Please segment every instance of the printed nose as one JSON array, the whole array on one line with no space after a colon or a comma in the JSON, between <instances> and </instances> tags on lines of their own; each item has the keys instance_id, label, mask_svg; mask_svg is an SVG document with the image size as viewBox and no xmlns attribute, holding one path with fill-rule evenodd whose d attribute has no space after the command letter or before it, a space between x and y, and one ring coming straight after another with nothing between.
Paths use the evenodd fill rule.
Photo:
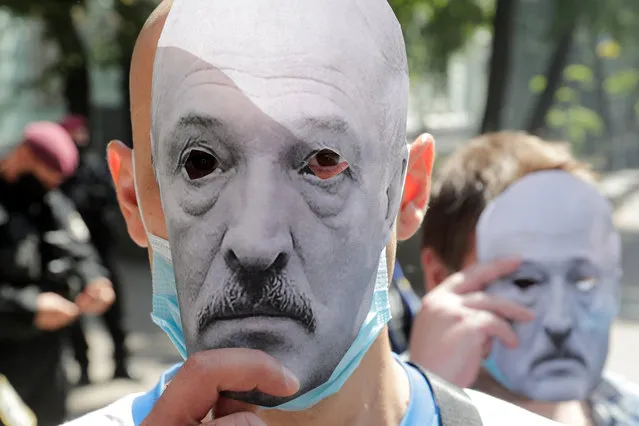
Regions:
<instances>
[{"instance_id":1,"label":"printed nose","mask_svg":"<svg viewBox=\"0 0 639 426\"><path fill-rule=\"evenodd\" d=\"M547 336L552 343L554 347L558 349L562 348L567 340L571 334L573 328L555 329L543 328Z\"/></svg>"},{"instance_id":2,"label":"printed nose","mask_svg":"<svg viewBox=\"0 0 639 426\"><path fill-rule=\"evenodd\" d=\"M263 272L272 269L279 271L283 270L288 262L288 255L282 252L272 253L265 252L261 253L254 251L250 253L231 249L225 254L225 259L229 268L234 271L242 270L248 272Z\"/></svg>"},{"instance_id":3,"label":"printed nose","mask_svg":"<svg viewBox=\"0 0 639 426\"><path fill-rule=\"evenodd\" d=\"M222 247L225 260L231 271L262 272L274 268L280 271L285 268L290 258L291 246L291 237L285 225L276 220L266 220L254 221L245 216L245 220L241 220L233 227L227 231ZM259 212L260 218L265 219L264 212Z\"/></svg>"},{"instance_id":4,"label":"printed nose","mask_svg":"<svg viewBox=\"0 0 639 426\"><path fill-rule=\"evenodd\" d=\"M231 271L260 272L275 268L282 269L287 265L293 249L293 238L290 231L289 212L285 201L289 198L285 187L282 182L279 163L274 162L272 158L265 156L249 162L243 174L239 179L234 206L235 215L224 237L221 248L226 262Z\"/></svg>"}]
</instances>

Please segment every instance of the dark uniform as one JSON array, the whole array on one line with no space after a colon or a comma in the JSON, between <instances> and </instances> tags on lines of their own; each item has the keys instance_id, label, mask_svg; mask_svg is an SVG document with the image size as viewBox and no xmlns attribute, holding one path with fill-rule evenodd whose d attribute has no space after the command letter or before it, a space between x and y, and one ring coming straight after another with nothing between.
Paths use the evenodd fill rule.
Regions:
<instances>
[{"instance_id":1,"label":"dark uniform","mask_svg":"<svg viewBox=\"0 0 639 426\"><path fill-rule=\"evenodd\" d=\"M398 354L401 354L408 350L413 320L419 311L421 303L420 299L412 288L410 283L405 277L399 262L395 263L393 278L389 290L389 295L392 317L388 325L388 330L392 351Z\"/></svg>"},{"instance_id":2,"label":"dark uniform","mask_svg":"<svg viewBox=\"0 0 639 426\"><path fill-rule=\"evenodd\" d=\"M114 361L116 368L115 377L128 377L127 364L128 354L125 343L126 334L123 322L123 316L121 282L115 266L114 251L116 241L113 230L114 228L110 214L119 215L117 200L105 159L92 151L86 150L81 155L79 167L75 174L61 186L61 190L73 201L89 230L92 242L101 257L102 262L109 271L116 297L114 303L103 316L108 330L112 338L114 347ZM72 343L76 359L84 373L88 367L88 345L80 323L72 327Z\"/></svg>"},{"instance_id":3,"label":"dark uniform","mask_svg":"<svg viewBox=\"0 0 639 426\"><path fill-rule=\"evenodd\" d=\"M59 425L64 419L67 390L67 383L61 359L65 333L64 329L52 332L42 331L35 327L36 301L39 294L45 292L53 292L73 301L88 282L96 278L108 276L89 240L88 230L71 202L59 191L47 191L35 177L28 176L11 185L0 178L0 279L0 373L4 374L23 400L37 414L39 426Z\"/></svg>"}]
</instances>

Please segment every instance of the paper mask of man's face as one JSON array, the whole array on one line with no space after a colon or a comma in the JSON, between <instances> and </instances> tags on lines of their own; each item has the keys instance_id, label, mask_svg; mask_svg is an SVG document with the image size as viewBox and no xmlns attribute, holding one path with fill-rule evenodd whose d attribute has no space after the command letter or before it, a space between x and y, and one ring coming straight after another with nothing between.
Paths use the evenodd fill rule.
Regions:
<instances>
[{"instance_id":1,"label":"paper mask of man's face","mask_svg":"<svg viewBox=\"0 0 639 426\"><path fill-rule=\"evenodd\" d=\"M399 205L407 154L405 128L408 86L403 46L394 44L400 31L386 1L296 0L176 0L159 42L154 71L152 114L152 153L164 210L178 290L180 312L188 352L227 347L259 348L283 362L301 381L301 394L326 381L357 335L370 307L380 254L388 241ZM263 396L249 401L265 405L283 402Z\"/></svg>"},{"instance_id":2,"label":"paper mask of man's face","mask_svg":"<svg viewBox=\"0 0 639 426\"><path fill-rule=\"evenodd\" d=\"M529 323L514 323L514 328L519 340L519 347L510 350L496 340L489 360L489 371L511 390L535 400L561 401L585 398L599 382L608 351L609 330L619 307L620 295L620 240L612 222L610 205L594 186L566 172L548 171L531 174L519 180L493 201L481 215L477 228L477 251L479 263L511 256L520 256L523 262L516 272L492 284L487 292L525 305L536 313L536 319Z\"/></svg>"}]
</instances>

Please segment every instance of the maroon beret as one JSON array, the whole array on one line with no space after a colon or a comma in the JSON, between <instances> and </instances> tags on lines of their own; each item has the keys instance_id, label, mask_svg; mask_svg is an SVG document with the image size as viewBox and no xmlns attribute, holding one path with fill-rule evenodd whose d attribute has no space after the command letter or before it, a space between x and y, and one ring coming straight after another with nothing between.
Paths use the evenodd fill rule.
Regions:
<instances>
[{"instance_id":1,"label":"maroon beret","mask_svg":"<svg viewBox=\"0 0 639 426\"><path fill-rule=\"evenodd\" d=\"M32 151L36 157L50 168L60 173L66 178L72 176L77 169L79 160L78 149L68 133L61 125L51 122L35 122L29 124L25 129L24 136L24 140L26 144Z\"/></svg>"},{"instance_id":2,"label":"maroon beret","mask_svg":"<svg viewBox=\"0 0 639 426\"><path fill-rule=\"evenodd\" d=\"M87 120L84 116L80 115L69 115L62 120L60 124L70 133L71 133L82 128L87 128Z\"/></svg>"}]
</instances>

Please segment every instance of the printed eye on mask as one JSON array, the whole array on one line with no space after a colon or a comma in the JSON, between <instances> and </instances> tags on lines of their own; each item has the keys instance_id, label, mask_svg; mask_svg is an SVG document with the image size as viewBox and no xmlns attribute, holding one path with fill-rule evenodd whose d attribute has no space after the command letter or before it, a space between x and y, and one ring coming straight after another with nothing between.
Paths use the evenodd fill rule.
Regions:
<instances>
[{"instance_id":1,"label":"printed eye on mask","mask_svg":"<svg viewBox=\"0 0 639 426\"><path fill-rule=\"evenodd\" d=\"M220 348L249 348L264 351L279 360L300 379L300 393L290 398L277 398L257 392L227 395L256 405L287 410L304 410L337 391L352 373L390 318L385 250L399 207L408 153L405 136L408 82L404 45L390 46L384 31L400 31L390 8L384 0L275 0L176 0L166 21L155 58L152 95L151 151L168 232L168 242L153 237L154 320L168 335L183 356L204 350ZM368 33L370 22L375 22L380 32Z\"/></svg>"},{"instance_id":2,"label":"printed eye on mask","mask_svg":"<svg viewBox=\"0 0 639 426\"><path fill-rule=\"evenodd\" d=\"M584 400L599 383L608 352L610 328L619 308L621 291L621 257L620 238L613 225L611 205L594 186L565 171L545 171L531 174L517 181L488 205L480 217L477 227L477 255L479 263L519 255L523 261L516 272L491 284L487 292L516 302L534 311L537 317L531 322L512 324L520 342L517 348L509 349L495 339L490 356L484 366L493 377L511 390L534 400L547 401Z\"/></svg>"}]
</instances>

